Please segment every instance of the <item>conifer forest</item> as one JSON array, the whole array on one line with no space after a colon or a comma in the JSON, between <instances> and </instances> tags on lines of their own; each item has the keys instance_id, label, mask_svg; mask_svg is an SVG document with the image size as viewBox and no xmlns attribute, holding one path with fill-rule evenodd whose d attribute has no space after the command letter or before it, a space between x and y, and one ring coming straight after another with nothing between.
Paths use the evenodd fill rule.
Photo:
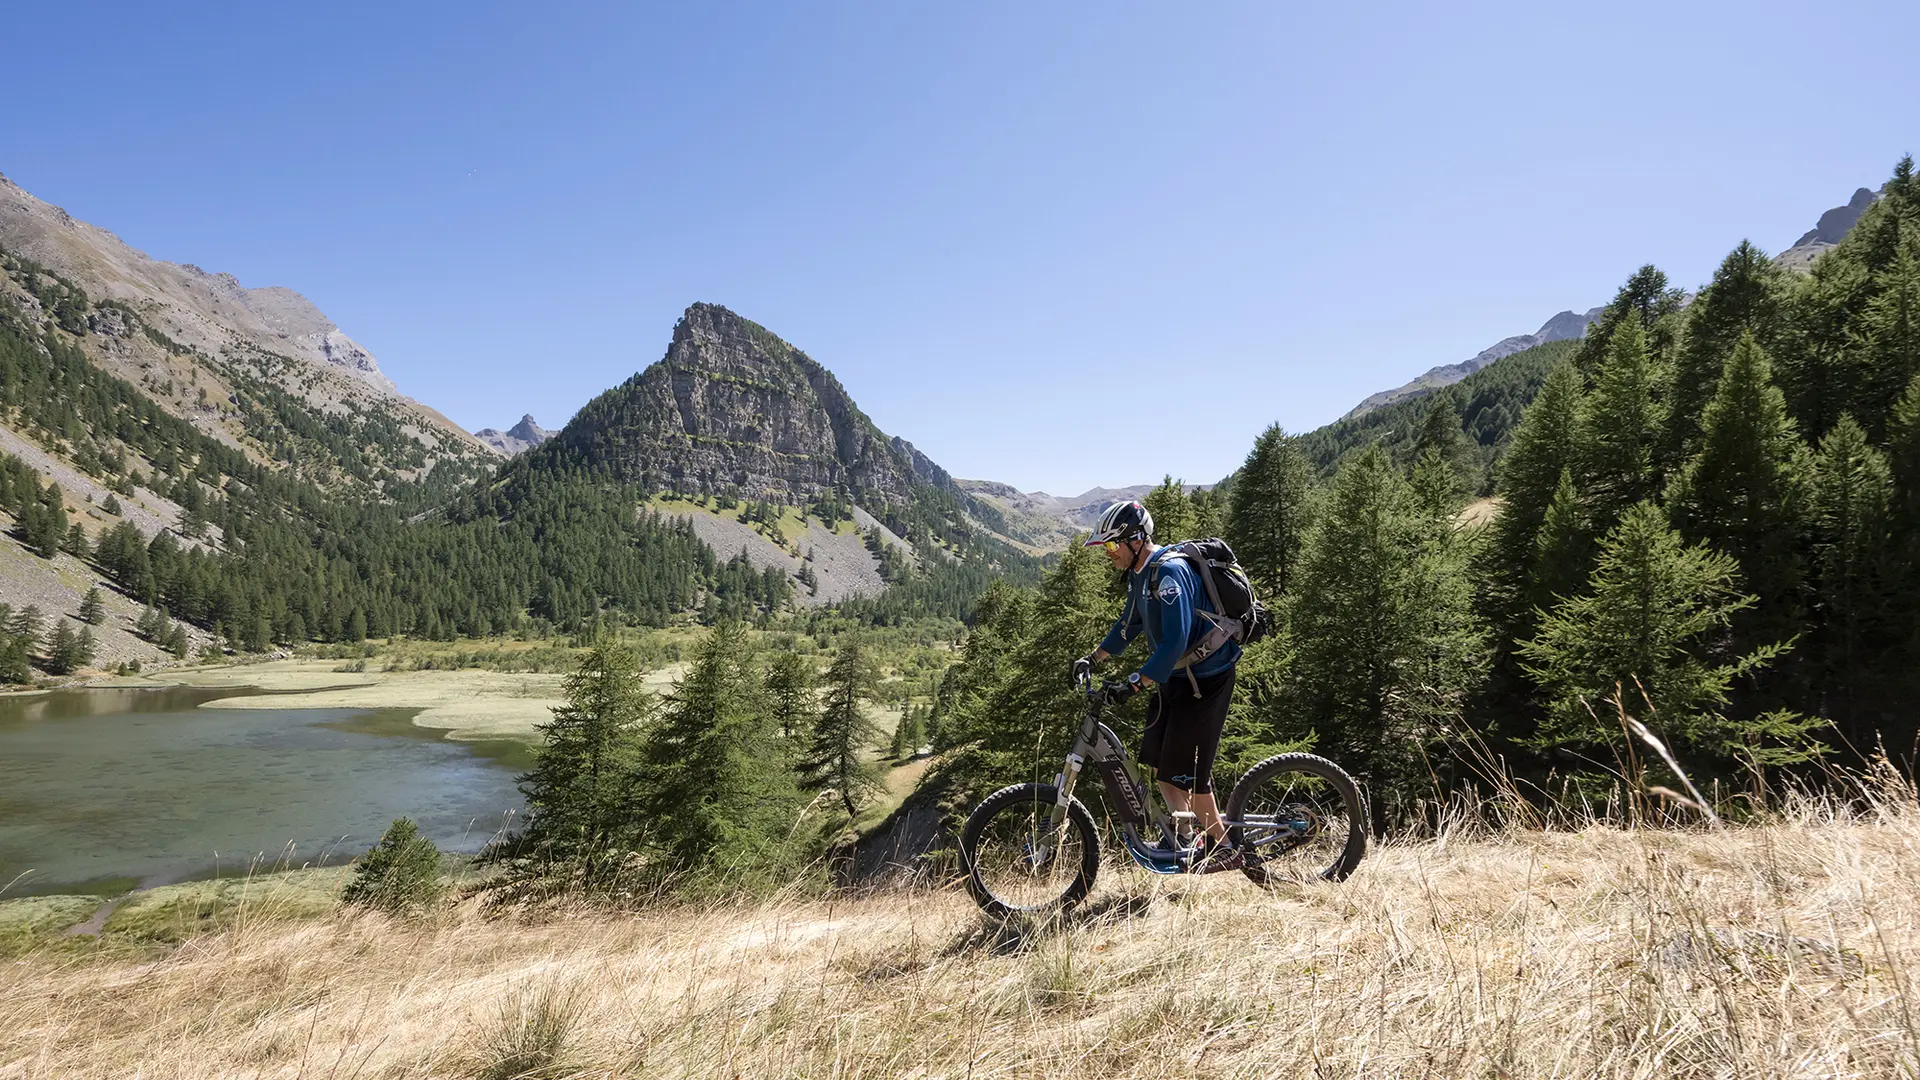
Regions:
<instances>
[{"instance_id":1,"label":"conifer forest","mask_svg":"<svg viewBox=\"0 0 1920 1080\"><path fill-rule=\"evenodd\" d=\"M1463 792L1514 791L1549 816L1559 807L1627 815L1627 792L1650 785L1685 790L1633 725L1643 725L1722 809L1883 756L1905 771L1915 762L1920 635L1920 190L1908 158L1846 239L1801 276L1744 242L1728 253L1711 282L1690 296L1652 265L1633 272L1582 340L1552 343L1501 360L1450 387L1300 436L1267 430L1226 485L1190 495L1170 480L1147 499L1166 540L1220 529L1281 615L1279 632L1248 650L1221 758L1228 769L1279 748L1311 745L1365 777L1381 824L1430 822ZM1057 675L1100 634L1118 596L1105 564L1069 552L1036 590L990 589L938 702L947 776L975 794L1025 767L1038 740L1043 764L1064 751L1072 707Z\"/></svg>"}]
</instances>

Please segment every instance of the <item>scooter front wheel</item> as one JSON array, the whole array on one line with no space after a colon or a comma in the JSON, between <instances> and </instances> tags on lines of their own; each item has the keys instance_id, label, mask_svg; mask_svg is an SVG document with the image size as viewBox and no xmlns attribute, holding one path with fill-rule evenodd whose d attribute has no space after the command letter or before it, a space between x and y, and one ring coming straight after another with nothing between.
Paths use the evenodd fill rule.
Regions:
<instances>
[{"instance_id":1,"label":"scooter front wheel","mask_svg":"<svg viewBox=\"0 0 1920 1080\"><path fill-rule=\"evenodd\" d=\"M1047 914L1066 910L1086 897L1097 875L1100 856L1096 828L1090 812L1075 798L1060 807L1057 788L1050 784L1027 783L1008 786L988 796L970 815L960 835L960 853L969 891L984 911L997 917L1019 914Z\"/></svg>"}]
</instances>

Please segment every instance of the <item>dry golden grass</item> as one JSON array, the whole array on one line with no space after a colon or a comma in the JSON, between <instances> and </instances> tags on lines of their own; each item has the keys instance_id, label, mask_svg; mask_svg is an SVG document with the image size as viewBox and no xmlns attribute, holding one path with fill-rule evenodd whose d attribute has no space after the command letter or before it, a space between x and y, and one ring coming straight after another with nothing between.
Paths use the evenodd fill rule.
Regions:
<instances>
[{"instance_id":1,"label":"dry golden grass","mask_svg":"<svg viewBox=\"0 0 1920 1080\"><path fill-rule=\"evenodd\" d=\"M1111 870L1086 911L1065 926L1022 932L994 928L954 889L840 900L629 913L555 912L488 918L467 907L418 925L353 914L295 923L252 920L143 958L85 956L51 949L0 963L0 1077L804 1077L1886 1077L1915 1075L1920 1027L1906 988L1920 941L1920 812L1888 808L1848 821L1811 806L1792 819L1764 827L1693 833L1592 829L1389 845L1373 853L1349 883L1262 894L1235 874L1190 880Z\"/></svg>"}]
</instances>

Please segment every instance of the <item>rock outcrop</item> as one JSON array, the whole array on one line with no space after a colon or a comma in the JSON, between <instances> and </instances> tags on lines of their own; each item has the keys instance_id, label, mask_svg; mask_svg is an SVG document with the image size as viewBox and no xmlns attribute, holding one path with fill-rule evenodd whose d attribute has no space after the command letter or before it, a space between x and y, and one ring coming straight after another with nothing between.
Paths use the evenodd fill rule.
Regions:
<instances>
[{"instance_id":1,"label":"rock outcrop","mask_svg":"<svg viewBox=\"0 0 1920 1080\"><path fill-rule=\"evenodd\" d=\"M1858 188L1848 203L1828 210L1819 218L1814 228L1805 233L1789 248L1774 259L1776 263L1788 269L1806 271L1819 255L1840 242L1858 221L1866 209L1881 196L1867 187Z\"/></svg>"},{"instance_id":2,"label":"rock outcrop","mask_svg":"<svg viewBox=\"0 0 1920 1080\"><path fill-rule=\"evenodd\" d=\"M922 484L960 494L950 475L905 441L880 431L825 368L766 329L717 305L698 303L688 309L676 325L665 358L586 404L561 431L532 453L541 461L590 463L647 489L797 502L840 489L871 510L885 502L907 502Z\"/></svg>"},{"instance_id":3,"label":"rock outcrop","mask_svg":"<svg viewBox=\"0 0 1920 1080\"><path fill-rule=\"evenodd\" d=\"M513 457L547 441L554 433L540 427L530 414L525 414L518 423L504 432L489 427L473 433L476 438L491 448L508 457Z\"/></svg>"}]
</instances>

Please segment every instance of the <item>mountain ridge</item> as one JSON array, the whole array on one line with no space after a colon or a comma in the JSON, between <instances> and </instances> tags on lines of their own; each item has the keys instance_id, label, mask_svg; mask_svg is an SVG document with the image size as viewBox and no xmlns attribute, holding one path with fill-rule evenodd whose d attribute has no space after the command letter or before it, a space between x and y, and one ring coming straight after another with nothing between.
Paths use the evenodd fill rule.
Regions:
<instances>
[{"instance_id":1,"label":"mountain ridge","mask_svg":"<svg viewBox=\"0 0 1920 1080\"><path fill-rule=\"evenodd\" d=\"M442 459L471 461L495 452L436 410L400 393L372 355L303 294L284 286L244 287L234 275L154 258L132 247L115 234L40 199L0 173L0 248L9 263L0 290L29 318L46 326L57 320L106 371L143 387L166 410L264 462L286 464L286 443L312 440L302 433L327 428L377 454L381 467L416 478ZM323 470L325 452L313 447L302 456Z\"/></svg>"},{"instance_id":2,"label":"mountain ridge","mask_svg":"<svg viewBox=\"0 0 1920 1080\"><path fill-rule=\"evenodd\" d=\"M1456 364L1436 366L1417 378L1401 386L1371 395L1339 419L1344 420L1356 419L1377 408L1408 397L1419 396L1439 387L1450 385L1498 360L1550 342L1581 337L1590 323L1602 312L1603 307L1593 307L1582 313L1564 310L1551 317L1535 333L1507 337L1465 361Z\"/></svg>"},{"instance_id":3,"label":"mountain ridge","mask_svg":"<svg viewBox=\"0 0 1920 1080\"><path fill-rule=\"evenodd\" d=\"M1604 308L1594 307L1580 315L1569 309L1551 317L1535 334L1507 337L1460 364L1438 366L1403 385L1368 396L1339 420L1354 420L1379 407L1409 397L1419 396L1453 383L1499 359L1551 342L1579 337ZM1846 204L1824 211L1813 228L1804 234L1790 247L1773 258L1775 263L1791 270L1805 272L1820 254L1837 244L1850 231L1863 212L1884 193L1861 186Z\"/></svg>"}]
</instances>

